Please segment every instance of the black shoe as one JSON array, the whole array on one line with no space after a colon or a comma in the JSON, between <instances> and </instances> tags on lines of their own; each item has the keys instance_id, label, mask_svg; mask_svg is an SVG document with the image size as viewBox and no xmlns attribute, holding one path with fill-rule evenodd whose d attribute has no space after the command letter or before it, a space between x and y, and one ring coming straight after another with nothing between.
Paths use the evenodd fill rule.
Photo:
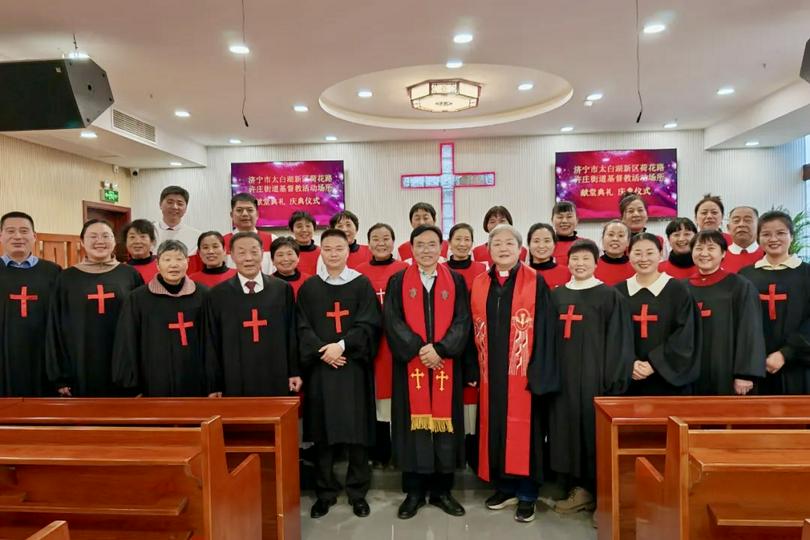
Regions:
<instances>
[{"instance_id":1,"label":"black shoe","mask_svg":"<svg viewBox=\"0 0 810 540\"><path fill-rule=\"evenodd\" d=\"M513 494L507 494L497 490L493 495L486 499L485 504L488 509L493 510L500 510L518 503L517 497Z\"/></svg>"},{"instance_id":2,"label":"black shoe","mask_svg":"<svg viewBox=\"0 0 810 540\"><path fill-rule=\"evenodd\" d=\"M409 519L415 516L419 508L425 505L425 501L423 497L419 497L414 495L408 494L403 502L399 507L398 512L398 519Z\"/></svg>"},{"instance_id":3,"label":"black shoe","mask_svg":"<svg viewBox=\"0 0 810 540\"><path fill-rule=\"evenodd\" d=\"M519 522L527 523L533 521L535 517L535 501L519 501L515 514L514 519Z\"/></svg>"},{"instance_id":4,"label":"black shoe","mask_svg":"<svg viewBox=\"0 0 810 540\"><path fill-rule=\"evenodd\" d=\"M439 508L449 515L458 517L465 515L465 510L461 504L448 493L444 494L438 495L432 495L429 500L429 503Z\"/></svg>"},{"instance_id":5,"label":"black shoe","mask_svg":"<svg viewBox=\"0 0 810 540\"><path fill-rule=\"evenodd\" d=\"M316 519L322 517L328 513L330 507L336 504L336 499L321 499L319 498L313 505L310 512L310 517Z\"/></svg>"},{"instance_id":6,"label":"black shoe","mask_svg":"<svg viewBox=\"0 0 810 540\"><path fill-rule=\"evenodd\" d=\"M360 498L355 500L351 503L353 510L354 514L358 517L367 517L370 513L370 507L365 498Z\"/></svg>"}]
</instances>

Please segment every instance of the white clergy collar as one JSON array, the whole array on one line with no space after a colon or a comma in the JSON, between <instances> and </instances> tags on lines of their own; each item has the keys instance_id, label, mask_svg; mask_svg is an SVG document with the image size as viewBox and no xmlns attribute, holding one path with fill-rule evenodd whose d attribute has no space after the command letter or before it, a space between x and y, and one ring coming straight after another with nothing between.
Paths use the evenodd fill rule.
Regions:
<instances>
[{"instance_id":1,"label":"white clergy collar","mask_svg":"<svg viewBox=\"0 0 810 540\"><path fill-rule=\"evenodd\" d=\"M646 288L648 290L655 296L659 296L661 292L671 278L671 276L662 272L658 279L648 286L642 286L637 279L637 275L634 275L627 280L628 295L633 296L641 290Z\"/></svg>"},{"instance_id":2,"label":"white clergy collar","mask_svg":"<svg viewBox=\"0 0 810 540\"><path fill-rule=\"evenodd\" d=\"M253 290L254 293L258 293L262 291L264 287L263 276L261 272L253 278L248 278L239 273L237 275L244 293L248 294L250 291L246 284L249 281L254 281L256 284Z\"/></svg>"},{"instance_id":3,"label":"white clergy collar","mask_svg":"<svg viewBox=\"0 0 810 540\"><path fill-rule=\"evenodd\" d=\"M728 251L734 255L740 255L744 248L748 253L753 253L759 249L759 246L757 242L754 242L746 248L741 247L735 243L733 243L728 247Z\"/></svg>"},{"instance_id":4,"label":"white clergy collar","mask_svg":"<svg viewBox=\"0 0 810 540\"><path fill-rule=\"evenodd\" d=\"M566 288L572 290L585 290L590 289L602 284L604 282L592 276L586 280L578 281L573 278L568 282L565 285Z\"/></svg>"},{"instance_id":5,"label":"white clergy collar","mask_svg":"<svg viewBox=\"0 0 810 540\"><path fill-rule=\"evenodd\" d=\"M320 265L317 270L317 275L325 282L334 285L343 285L349 283L361 275L363 275L353 269L346 267L344 269L338 276L334 277L330 276L325 266L326 265Z\"/></svg>"},{"instance_id":6,"label":"white clergy collar","mask_svg":"<svg viewBox=\"0 0 810 540\"><path fill-rule=\"evenodd\" d=\"M755 268L770 270L795 269L800 266L802 261L793 254L789 258L781 263L774 265L769 262L766 256L754 263Z\"/></svg>"}]
</instances>

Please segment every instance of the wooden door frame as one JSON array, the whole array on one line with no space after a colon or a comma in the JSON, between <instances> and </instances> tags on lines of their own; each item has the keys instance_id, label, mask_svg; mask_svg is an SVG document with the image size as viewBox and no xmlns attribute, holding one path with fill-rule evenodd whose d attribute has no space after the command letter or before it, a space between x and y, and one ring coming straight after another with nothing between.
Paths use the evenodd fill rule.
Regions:
<instances>
[{"instance_id":1,"label":"wooden door frame","mask_svg":"<svg viewBox=\"0 0 810 540\"><path fill-rule=\"evenodd\" d=\"M116 205L108 203L82 200L83 222L87 222L88 209L94 209L106 211L123 214L126 214L126 220L127 222L131 221L131 208Z\"/></svg>"}]
</instances>

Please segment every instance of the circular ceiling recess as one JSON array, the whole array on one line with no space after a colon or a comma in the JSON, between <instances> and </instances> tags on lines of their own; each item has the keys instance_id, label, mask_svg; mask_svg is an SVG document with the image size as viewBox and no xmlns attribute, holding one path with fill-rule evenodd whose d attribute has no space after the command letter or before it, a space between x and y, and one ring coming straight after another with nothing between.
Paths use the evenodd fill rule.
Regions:
<instances>
[{"instance_id":1,"label":"circular ceiling recess","mask_svg":"<svg viewBox=\"0 0 810 540\"><path fill-rule=\"evenodd\" d=\"M560 107L570 100L574 91L570 83L558 75L526 67L489 64L465 64L461 69L449 69L444 65L428 65L404 67L360 75L340 82L326 89L319 98L320 107L332 116L354 123L368 126L401 129L459 129L489 126L517 121L540 115ZM460 79L481 85L480 98L476 107L458 112L432 112L414 109L411 105L408 87L433 79ZM373 91L373 97L364 99L357 96L360 90ZM526 91L519 90L518 85L532 83L533 87Z\"/></svg>"}]
</instances>

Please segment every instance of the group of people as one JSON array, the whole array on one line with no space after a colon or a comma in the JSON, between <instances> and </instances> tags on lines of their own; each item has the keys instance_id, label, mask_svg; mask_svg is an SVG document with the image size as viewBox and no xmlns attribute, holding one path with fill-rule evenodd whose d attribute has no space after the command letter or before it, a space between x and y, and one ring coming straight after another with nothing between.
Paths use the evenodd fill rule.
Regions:
<instances>
[{"instance_id":1,"label":"group of people","mask_svg":"<svg viewBox=\"0 0 810 540\"><path fill-rule=\"evenodd\" d=\"M558 201L549 222L531 225L525 241L506 207L494 206L482 219L487 241L475 247L473 226L457 223L444 240L431 204L419 203L410 208L411 235L396 248L394 228L381 222L367 229L368 246L358 243L359 219L349 210L334 215L316 246L314 217L298 210L289 218L290 237L257 231L258 205L252 194L236 194L231 201L233 233L200 232L182 223L190 197L186 189L171 185L160 194L161 221L134 220L120 232L130 257L123 263L115 259L116 236L109 222L89 219L81 229L82 262L65 270L32 254L36 235L32 216L12 211L0 218L0 396L261 396L302 395L305 440L314 443L316 487L312 518L325 516L343 488L357 517L371 513L366 498L374 463L394 463L402 472L403 499L397 517L409 519L427 502L456 517L466 512L452 494L455 472L469 463L496 491L485 503L492 511L514 506L516 521L534 520L538 487L552 470L569 485L569 496L555 503L562 514L595 508L595 396L797 394L810 391L810 267L790 252L794 224L787 213L741 206L731 210L725 231L722 199L707 194L695 207L695 220L683 217L670 221L664 239L646 231L646 204L632 193L620 201L621 219L605 223L600 244L577 236L577 213L572 202ZM343 487L332 470L341 455L349 460Z\"/></svg>"}]
</instances>

